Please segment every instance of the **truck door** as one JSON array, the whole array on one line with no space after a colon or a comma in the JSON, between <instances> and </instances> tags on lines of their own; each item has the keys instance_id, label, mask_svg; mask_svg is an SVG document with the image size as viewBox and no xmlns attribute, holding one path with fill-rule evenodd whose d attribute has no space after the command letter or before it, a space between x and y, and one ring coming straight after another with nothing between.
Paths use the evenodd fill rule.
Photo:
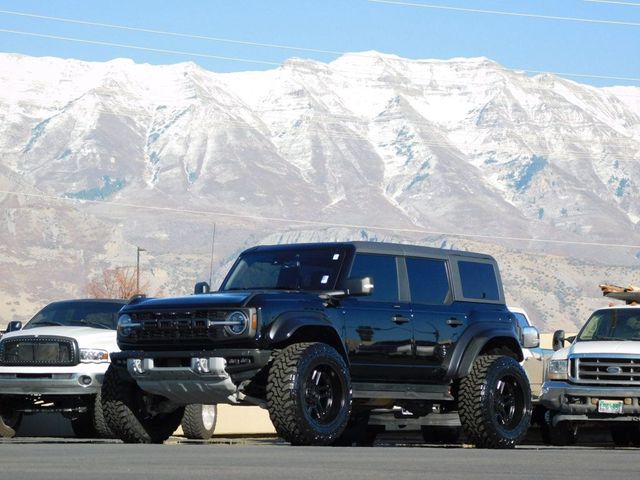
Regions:
<instances>
[{"instance_id":1,"label":"truck door","mask_svg":"<svg viewBox=\"0 0 640 480\"><path fill-rule=\"evenodd\" d=\"M454 347L459 337L463 333L468 322L468 318L464 309L453 303L451 285L449 279L449 267L445 259L412 257L406 257L406 264L412 308L416 362L416 379L433 379L444 374L442 367L444 358Z\"/></svg>"},{"instance_id":2,"label":"truck door","mask_svg":"<svg viewBox=\"0 0 640 480\"><path fill-rule=\"evenodd\" d=\"M346 343L351 364L352 376L355 381L397 380L401 381L407 378L407 370L404 366L413 362L411 313L407 302L402 300L398 278L398 266L396 257L391 255L356 254L349 277L354 278L367 276L372 278L374 286L373 292L370 296L348 297L341 302L342 312L344 319Z\"/></svg>"}]
</instances>

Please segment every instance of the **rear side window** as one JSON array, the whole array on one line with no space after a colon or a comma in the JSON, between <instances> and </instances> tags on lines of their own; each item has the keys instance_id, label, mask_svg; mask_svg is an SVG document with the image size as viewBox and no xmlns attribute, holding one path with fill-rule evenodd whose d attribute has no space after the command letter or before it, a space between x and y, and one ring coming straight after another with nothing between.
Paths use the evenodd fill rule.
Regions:
<instances>
[{"instance_id":1,"label":"rear side window","mask_svg":"<svg viewBox=\"0 0 640 480\"><path fill-rule=\"evenodd\" d=\"M372 277L374 286L372 295L360 297L361 301L397 302L399 297L396 260L395 256L366 254L356 254L350 274L350 278Z\"/></svg>"},{"instance_id":2,"label":"rear side window","mask_svg":"<svg viewBox=\"0 0 640 480\"><path fill-rule=\"evenodd\" d=\"M437 259L416 258L408 257L406 261L408 277L409 277L411 301L415 303L434 305L446 304L449 300L450 287L447 272L446 261Z\"/></svg>"},{"instance_id":3,"label":"rear side window","mask_svg":"<svg viewBox=\"0 0 640 480\"><path fill-rule=\"evenodd\" d=\"M464 298L499 301L499 291L495 272L492 263L484 263L464 261L459 261L458 265Z\"/></svg>"}]
</instances>

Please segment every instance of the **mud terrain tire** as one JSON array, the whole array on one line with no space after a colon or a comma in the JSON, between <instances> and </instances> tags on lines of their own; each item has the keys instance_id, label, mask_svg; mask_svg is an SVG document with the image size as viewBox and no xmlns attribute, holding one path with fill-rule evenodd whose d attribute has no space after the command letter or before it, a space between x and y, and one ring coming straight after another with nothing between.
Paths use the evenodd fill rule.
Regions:
<instances>
[{"instance_id":1,"label":"mud terrain tire","mask_svg":"<svg viewBox=\"0 0 640 480\"><path fill-rule=\"evenodd\" d=\"M112 430L116 437L127 443L162 443L171 436L180 424L185 408L179 408L169 413L149 414L144 401L144 392L132 381L127 381L117 368L111 365L105 374L102 390L102 407L107 426Z\"/></svg>"},{"instance_id":2,"label":"mud terrain tire","mask_svg":"<svg viewBox=\"0 0 640 480\"><path fill-rule=\"evenodd\" d=\"M207 440L211 438L215 430L217 419L217 405L190 404L185 407L181 423L184 436L189 439L200 440Z\"/></svg>"},{"instance_id":3,"label":"mud terrain tire","mask_svg":"<svg viewBox=\"0 0 640 480\"><path fill-rule=\"evenodd\" d=\"M477 358L469 374L461 380L459 394L459 411L462 427L469 440L480 448L512 448L523 439L527 432L530 423L532 412L530 387L525 372L517 361L511 357L483 355Z\"/></svg>"},{"instance_id":4,"label":"mud terrain tire","mask_svg":"<svg viewBox=\"0 0 640 480\"><path fill-rule=\"evenodd\" d=\"M348 368L342 356L331 346L323 343L298 343L289 346L280 351L269 371L267 387L267 405L271 420L278 434L293 445L330 445L339 438L346 426L351 413L352 393Z\"/></svg>"}]
</instances>

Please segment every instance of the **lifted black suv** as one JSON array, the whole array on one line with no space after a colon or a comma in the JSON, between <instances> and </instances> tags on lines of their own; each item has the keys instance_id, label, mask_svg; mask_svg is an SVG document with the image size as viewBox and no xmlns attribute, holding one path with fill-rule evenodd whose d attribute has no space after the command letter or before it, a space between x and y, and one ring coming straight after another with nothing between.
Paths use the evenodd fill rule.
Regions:
<instances>
[{"instance_id":1,"label":"lifted black suv","mask_svg":"<svg viewBox=\"0 0 640 480\"><path fill-rule=\"evenodd\" d=\"M109 426L124 442L162 442L177 428L185 405L193 403L256 404L267 408L278 434L294 445L363 444L370 410L400 406L418 417L437 411L458 411L465 434L479 447L511 448L524 437L531 418L531 396L528 380L519 363L523 357L513 316L506 307L496 261L487 255L414 246L363 242L264 246L251 248L240 255L217 292L209 293L207 284L196 285L197 294L180 298L142 299L123 308L118 323L118 344L122 351L114 354L102 388L103 409Z\"/></svg>"}]
</instances>

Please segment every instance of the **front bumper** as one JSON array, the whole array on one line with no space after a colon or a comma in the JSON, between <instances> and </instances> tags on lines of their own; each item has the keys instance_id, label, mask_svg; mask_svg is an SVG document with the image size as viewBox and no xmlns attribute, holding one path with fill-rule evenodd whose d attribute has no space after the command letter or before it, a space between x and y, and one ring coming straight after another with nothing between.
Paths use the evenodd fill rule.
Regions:
<instances>
[{"instance_id":1,"label":"front bumper","mask_svg":"<svg viewBox=\"0 0 640 480\"><path fill-rule=\"evenodd\" d=\"M577 385L562 381L546 381L542 386L540 401L543 406L557 413L553 416L553 424L564 420L593 422L604 421L608 422L619 421L640 421L640 388L631 386L619 386L613 387L599 386ZM598 412L598 400L624 400L623 412L618 414L602 413Z\"/></svg>"},{"instance_id":2,"label":"front bumper","mask_svg":"<svg viewBox=\"0 0 640 480\"><path fill-rule=\"evenodd\" d=\"M44 369L31 368L19 369L15 367L6 367L0 368L0 395L93 395L99 393L108 364L98 364L81 365L82 370L77 370L48 368Z\"/></svg>"},{"instance_id":3,"label":"front bumper","mask_svg":"<svg viewBox=\"0 0 640 480\"><path fill-rule=\"evenodd\" d=\"M232 350L225 350L194 352L151 352L125 351L112 354L112 362L119 367L125 367L128 373L141 389L147 392L164 397L177 404L216 404L261 403L256 399L252 399L243 394L240 388L243 382L248 382L268 363L271 352L264 350Z\"/></svg>"}]
</instances>

